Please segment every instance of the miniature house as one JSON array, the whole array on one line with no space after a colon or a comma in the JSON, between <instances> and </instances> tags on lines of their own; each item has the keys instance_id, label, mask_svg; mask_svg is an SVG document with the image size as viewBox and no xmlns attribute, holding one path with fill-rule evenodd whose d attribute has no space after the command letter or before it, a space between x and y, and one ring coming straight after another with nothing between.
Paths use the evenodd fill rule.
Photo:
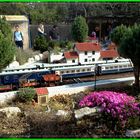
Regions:
<instances>
[{"instance_id":1,"label":"miniature house","mask_svg":"<svg viewBox=\"0 0 140 140\"><path fill-rule=\"evenodd\" d=\"M119 57L119 55L116 48L115 44L112 43L107 50L102 50L100 44L99 44L95 42L86 42L82 43L76 43L74 46L74 51L72 52L64 52L64 57L66 61L66 63L71 63L84 64L88 64L93 63L98 61L107 60L113 60Z\"/></svg>"},{"instance_id":2,"label":"miniature house","mask_svg":"<svg viewBox=\"0 0 140 140\"><path fill-rule=\"evenodd\" d=\"M101 50L100 53L100 59L98 60L112 60L116 59L119 55L117 51L117 50L112 49L110 50Z\"/></svg>"},{"instance_id":3,"label":"miniature house","mask_svg":"<svg viewBox=\"0 0 140 140\"><path fill-rule=\"evenodd\" d=\"M39 105L44 105L42 106L47 105L48 101L48 92L47 88L36 88L35 90L37 94L37 101Z\"/></svg>"},{"instance_id":4,"label":"miniature house","mask_svg":"<svg viewBox=\"0 0 140 140\"><path fill-rule=\"evenodd\" d=\"M78 63L79 59L78 53L76 52L64 52L64 56L66 60L66 63Z\"/></svg>"},{"instance_id":5,"label":"miniature house","mask_svg":"<svg viewBox=\"0 0 140 140\"><path fill-rule=\"evenodd\" d=\"M79 57L79 63L84 64L89 63L87 64L92 63L98 61L98 60L100 56L100 52L101 48L99 44L97 43L89 42L85 42L83 43L76 43L74 47L74 50L78 53Z\"/></svg>"},{"instance_id":6,"label":"miniature house","mask_svg":"<svg viewBox=\"0 0 140 140\"><path fill-rule=\"evenodd\" d=\"M92 63L98 61L98 60L100 57L100 52L101 48L99 44L98 43L90 42L86 42L82 43L76 43L74 46L74 51L72 52L65 52L64 55L65 58L67 63L76 63L87 64Z\"/></svg>"}]
</instances>

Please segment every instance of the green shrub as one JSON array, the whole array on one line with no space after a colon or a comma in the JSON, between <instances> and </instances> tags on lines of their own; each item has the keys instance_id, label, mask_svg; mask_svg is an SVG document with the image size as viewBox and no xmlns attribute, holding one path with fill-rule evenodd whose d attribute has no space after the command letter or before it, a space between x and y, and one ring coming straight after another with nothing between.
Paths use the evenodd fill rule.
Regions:
<instances>
[{"instance_id":1,"label":"green shrub","mask_svg":"<svg viewBox=\"0 0 140 140\"><path fill-rule=\"evenodd\" d=\"M67 50L65 51L70 51L72 48L74 44L73 43L73 42L67 40L65 41L61 41L59 45L60 45L60 48Z\"/></svg>"},{"instance_id":2,"label":"green shrub","mask_svg":"<svg viewBox=\"0 0 140 140\"><path fill-rule=\"evenodd\" d=\"M28 102L33 100L31 99L34 99L36 94L34 89L32 88L21 88L17 94L17 99L22 102Z\"/></svg>"},{"instance_id":3,"label":"green shrub","mask_svg":"<svg viewBox=\"0 0 140 140\"><path fill-rule=\"evenodd\" d=\"M39 36L37 36L34 41L34 43L33 47L35 50L39 50L41 52L47 51L48 49L48 42L45 37Z\"/></svg>"}]
</instances>

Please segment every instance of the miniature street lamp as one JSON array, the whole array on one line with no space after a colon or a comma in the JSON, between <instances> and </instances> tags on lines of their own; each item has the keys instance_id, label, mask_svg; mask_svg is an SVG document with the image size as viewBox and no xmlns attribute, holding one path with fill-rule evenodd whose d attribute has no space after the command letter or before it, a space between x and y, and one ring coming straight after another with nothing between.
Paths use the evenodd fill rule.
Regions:
<instances>
[{"instance_id":1,"label":"miniature street lamp","mask_svg":"<svg viewBox=\"0 0 140 140\"><path fill-rule=\"evenodd\" d=\"M95 64L94 73L95 79L94 90L96 90L96 76L98 69L98 64Z\"/></svg>"}]
</instances>

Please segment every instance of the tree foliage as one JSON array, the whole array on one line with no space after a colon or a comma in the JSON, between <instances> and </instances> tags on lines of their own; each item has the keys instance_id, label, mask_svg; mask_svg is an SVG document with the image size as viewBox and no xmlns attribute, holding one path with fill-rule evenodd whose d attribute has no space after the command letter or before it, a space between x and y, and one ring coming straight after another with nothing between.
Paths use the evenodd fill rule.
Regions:
<instances>
[{"instance_id":1,"label":"tree foliage","mask_svg":"<svg viewBox=\"0 0 140 140\"><path fill-rule=\"evenodd\" d=\"M122 42L120 41L124 38L122 37L125 32L127 31L127 27L126 26L122 24L123 25L118 26L114 29L112 34L111 35L111 39L114 43L115 42L116 45L120 45L118 44Z\"/></svg>"},{"instance_id":2,"label":"tree foliage","mask_svg":"<svg viewBox=\"0 0 140 140\"><path fill-rule=\"evenodd\" d=\"M100 2L92 3L77 3L79 2L71 3L67 2L63 3L45 3L38 2L34 3L0 3L0 13L6 15L26 15L30 17L33 24L36 24L40 22L49 23L66 22L70 22L74 20L77 16L89 17L98 16L104 16L108 15L112 17L118 16L119 15L130 16L134 17L134 16L138 18L139 14L140 16L140 11L139 9L140 3L132 3L128 2L122 3L98 3Z\"/></svg>"},{"instance_id":3,"label":"tree foliage","mask_svg":"<svg viewBox=\"0 0 140 140\"><path fill-rule=\"evenodd\" d=\"M135 25L130 27L122 26L122 25L117 27L112 33L111 36L112 41L118 45L118 51L119 53L122 57L131 59L132 62L134 67L135 84L138 88L139 86L139 77L140 61L140 42L139 37L140 39L140 25L136 25L135 23Z\"/></svg>"},{"instance_id":4,"label":"tree foliage","mask_svg":"<svg viewBox=\"0 0 140 140\"><path fill-rule=\"evenodd\" d=\"M86 22L85 18L81 17L83 16L79 16L77 17L76 17L72 25L72 30L71 28L72 32L72 35L74 40L80 42L84 42L86 39L88 35L88 26Z\"/></svg>"},{"instance_id":5,"label":"tree foliage","mask_svg":"<svg viewBox=\"0 0 140 140\"><path fill-rule=\"evenodd\" d=\"M2 18L4 19L0 18L0 61L1 59L0 66L0 70L1 70L7 66L13 59L14 55L14 48L15 50L14 46L15 46L12 40L13 37L10 25L8 24L4 18Z\"/></svg>"}]
</instances>

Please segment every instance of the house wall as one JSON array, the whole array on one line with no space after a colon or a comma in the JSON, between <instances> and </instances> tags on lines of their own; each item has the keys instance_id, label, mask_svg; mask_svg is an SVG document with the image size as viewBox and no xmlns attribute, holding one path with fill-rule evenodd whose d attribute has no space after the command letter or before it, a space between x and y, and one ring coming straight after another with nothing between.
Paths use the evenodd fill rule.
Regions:
<instances>
[{"instance_id":1,"label":"house wall","mask_svg":"<svg viewBox=\"0 0 140 140\"><path fill-rule=\"evenodd\" d=\"M78 64L78 58L74 58L72 59L66 59L66 63L71 63L69 64L73 63L74 64L72 61L73 60L75 60L75 63Z\"/></svg>"},{"instance_id":2,"label":"house wall","mask_svg":"<svg viewBox=\"0 0 140 140\"><path fill-rule=\"evenodd\" d=\"M114 60L118 58L119 57L112 57L114 58L110 58L110 60ZM105 58L101 58L100 56L99 61L104 61Z\"/></svg>"},{"instance_id":3,"label":"house wall","mask_svg":"<svg viewBox=\"0 0 140 140\"><path fill-rule=\"evenodd\" d=\"M51 53L50 58L50 62L51 62L58 60L62 60L60 59L64 58L63 53L61 53L57 54Z\"/></svg>"},{"instance_id":4,"label":"house wall","mask_svg":"<svg viewBox=\"0 0 140 140\"><path fill-rule=\"evenodd\" d=\"M84 50L82 53L80 50L80 52L76 49L75 48L75 52L76 50L79 55L79 61L81 64L85 64L89 63L87 64L92 63L98 61L100 57L100 52L95 52L94 56L92 53L92 51L88 51L86 56ZM93 57L95 60L96 61L92 61ZM85 59L87 59L87 62L85 62Z\"/></svg>"}]
</instances>

